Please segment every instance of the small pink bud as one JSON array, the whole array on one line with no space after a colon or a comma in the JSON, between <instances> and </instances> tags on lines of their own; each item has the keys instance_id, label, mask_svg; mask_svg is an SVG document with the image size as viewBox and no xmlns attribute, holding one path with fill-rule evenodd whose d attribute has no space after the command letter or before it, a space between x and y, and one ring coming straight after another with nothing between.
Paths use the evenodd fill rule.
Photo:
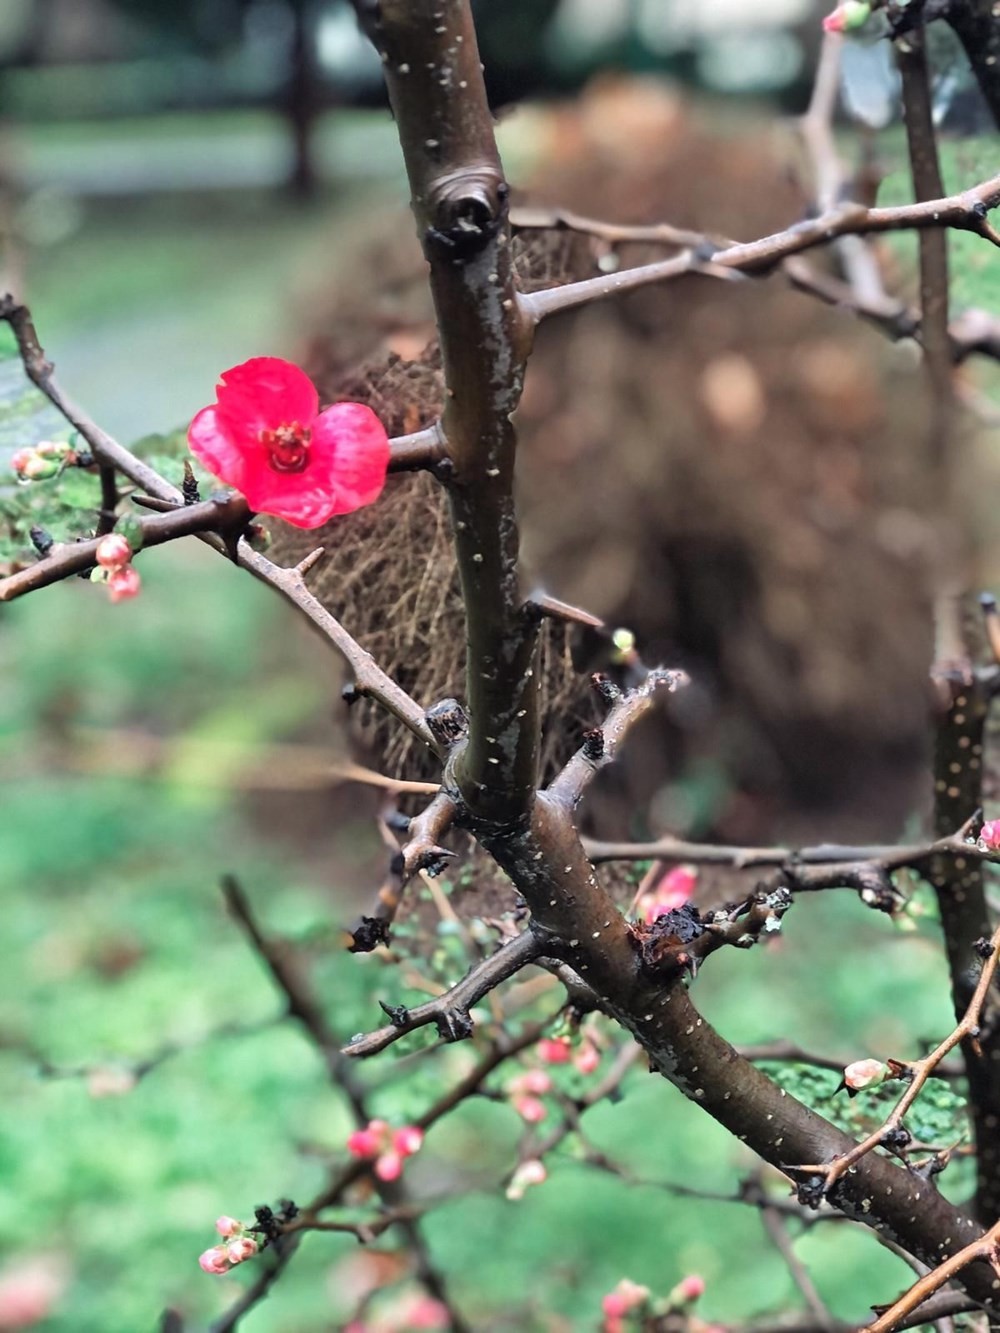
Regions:
<instances>
[{"instance_id":1,"label":"small pink bud","mask_svg":"<svg viewBox=\"0 0 1000 1333\"><path fill-rule=\"evenodd\" d=\"M514 1172L506 1191L506 1197L511 1200L521 1200L528 1188L545 1182L547 1178L547 1171L542 1161L538 1159L529 1159L519 1164Z\"/></svg>"},{"instance_id":2,"label":"small pink bud","mask_svg":"<svg viewBox=\"0 0 1000 1333\"><path fill-rule=\"evenodd\" d=\"M536 1124L542 1121L547 1115L547 1109L544 1103L538 1097L526 1094L513 1097L512 1104L517 1113L529 1124Z\"/></svg>"},{"instance_id":3,"label":"small pink bud","mask_svg":"<svg viewBox=\"0 0 1000 1333\"><path fill-rule=\"evenodd\" d=\"M212 1274L222 1274L228 1271L230 1265L225 1246L215 1246L200 1254L198 1262L203 1271Z\"/></svg>"},{"instance_id":4,"label":"small pink bud","mask_svg":"<svg viewBox=\"0 0 1000 1333\"><path fill-rule=\"evenodd\" d=\"M878 1086L889 1076L890 1071L888 1066L877 1060L868 1058L851 1063L845 1068L843 1077L844 1083L849 1091L856 1092L866 1087Z\"/></svg>"},{"instance_id":5,"label":"small pink bud","mask_svg":"<svg viewBox=\"0 0 1000 1333\"><path fill-rule=\"evenodd\" d=\"M401 1154L395 1151L390 1151L380 1155L377 1159L374 1170L377 1177L382 1181L391 1182L399 1179L402 1173L404 1160Z\"/></svg>"},{"instance_id":6,"label":"small pink bud","mask_svg":"<svg viewBox=\"0 0 1000 1333\"><path fill-rule=\"evenodd\" d=\"M1000 850L1000 819L984 822L980 831L978 839L978 845L981 850L988 851L995 851Z\"/></svg>"},{"instance_id":7,"label":"small pink bud","mask_svg":"<svg viewBox=\"0 0 1000 1333\"><path fill-rule=\"evenodd\" d=\"M132 598L138 595L141 590L141 579L136 569L129 565L122 568L116 568L110 572L107 583L111 602L115 603Z\"/></svg>"},{"instance_id":8,"label":"small pink bud","mask_svg":"<svg viewBox=\"0 0 1000 1333\"><path fill-rule=\"evenodd\" d=\"M602 1302L602 1310L608 1319L619 1319L645 1303L648 1299L650 1294L649 1288L636 1283L627 1278L623 1278L612 1291L605 1295Z\"/></svg>"},{"instance_id":9,"label":"small pink bud","mask_svg":"<svg viewBox=\"0 0 1000 1333\"><path fill-rule=\"evenodd\" d=\"M834 11L823 19L823 29L827 32L848 32L863 26L870 16L872 11L871 4L866 0L845 0Z\"/></svg>"},{"instance_id":10,"label":"small pink bud","mask_svg":"<svg viewBox=\"0 0 1000 1333\"><path fill-rule=\"evenodd\" d=\"M120 1067L108 1066L100 1066L92 1069L87 1073L86 1084L88 1093L92 1099L99 1099L126 1095L136 1087L138 1078L134 1071Z\"/></svg>"},{"instance_id":11,"label":"small pink bud","mask_svg":"<svg viewBox=\"0 0 1000 1333\"><path fill-rule=\"evenodd\" d=\"M552 1064L561 1064L568 1063L571 1057L570 1039L563 1037L556 1038L544 1038L539 1041L537 1051L538 1057L543 1063Z\"/></svg>"},{"instance_id":12,"label":"small pink bud","mask_svg":"<svg viewBox=\"0 0 1000 1333\"><path fill-rule=\"evenodd\" d=\"M252 1237L242 1236L230 1241L225 1248L226 1254L231 1264L238 1264L250 1258L258 1252L258 1244Z\"/></svg>"},{"instance_id":13,"label":"small pink bud","mask_svg":"<svg viewBox=\"0 0 1000 1333\"><path fill-rule=\"evenodd\" d=\"M692 1274L683 1278L671 1291L669 1299L672 1305L692 1303L697 1300L704 1294L705 1286L704 1279L699 1275Z\"/></svg>"},{"instance_id":14,"label":"small pink bud","mask_svg":"<svg viewBox=\"0 0 1000 1333\"><path fill-rule=\"evenodd\" d=\"M599 1067L601 1060L600 1053L592 1042L585 1040L574 1056L573 1062L577 1070L584 1075L590 1075Z\"/></svg>"},{"instance_id":15,"label":"small pink bud","mask_svg":"<svg viewBox=\"0 0 1000 1333\"><path fill-rule=\"evenodd\" d=\"M112 533L102 538L96 549L95 557L98 565L110 570L117 569L128 564L133 554L132 547L123 535L116 533Z\"/></svg>"},{"instance_id":16,"label":"small pink bud","mask_svg":"<svg viewBox=\"0 0 1000 1333\"><path fill-rule=\"evenodd\" d=\"M512 1078L506 1086L506 1090L512 1095L531 1094L537 1096L547 1094L552 1090L553 1084L551 1076L547 1071L540 1069L528 1069Z\"/></svg>"},{"instance_id":17,"label":"small pink bud","mask_svg":"<svg viewBox=\"0 0 1000 1333\"><path fill-rule=\"evenodd\" d=\"M451 1328L451 1318L447 1308L440 1302L430 1296L421 1296L414 1299L406 1313L407 1327L413 1329L430 1329L435 1330Z\"/></svg>"},{"instance_id":18,"label":"small pink bud","mask_svg":"<svg viewBox=\"0 0 1000 1333\"><path fill-rule=\"evenodd\" d=\"M24 464L20 471L19 475L26 480L39 480L50 479L59 473L61 466L59 458L42 456L37 450L32 452L32 456Z\"/></svg>"},{"instance_id":19,"label":"small pink bud","mask_svg":"<svg viewBox=\"0 0 1000 1333\"><path fill-rule=\"evenodd\" d=\"M63 1293L68 1279L61 1262L54 1256L40 1256L11 1261L0 1273L0 1329L4 1332L28 1328L42 1323L53 1312L53 1308Z\"/></svg>"},{"instance_id":20,"label":"small pink bud","mask_svg":"<svg viewBox=\"0 0 1000 1333\"><path fill-rule=\"evenodd\" d=\"M236 1219L223 1215L218 1218L215 1223L215 1228L218 1234L226 1239L241 1234L244 1228L242 1223Z\"/></svg>"},{"instance_id":21,"label":"small pink bud","mask_svg":"<svg viewBox=\"0 0 1000 1333\"><path fill-rule=\"evenodd\" d=\"M25 470L30 461L36 457L35 450L29 447L20 449L13 454L10 460L10 465L13 471L19 476L24 475Z\"/></svg>"},{"instance_id":22,"label":"small pink bud","mask_svg":"<svg viewBox=\"0 0 1000 1333\"><path fill-rule=\"evenodd\" d=\"M392 1139L393 1149L404 1158L412 1155L419 1151L422 1145L424 1137L423 1131L415 1126L404 1126L393 1132Z\"/></svg>"},{"instance_id":23,"label":"small pink bud","mask_svg":"<svg viewBox=\"0 0 1000 1333\"><path fill-rule=\"evenodd\" d=\"M377 1156L384 1145L385 1136L381 1128L375 1126L384 1126L384 1122L371 1121L367 1128L354 1131L347 1139L347 1150L351 1155L361 1158L373 1158Z\"/></svg>"}]
</instances>

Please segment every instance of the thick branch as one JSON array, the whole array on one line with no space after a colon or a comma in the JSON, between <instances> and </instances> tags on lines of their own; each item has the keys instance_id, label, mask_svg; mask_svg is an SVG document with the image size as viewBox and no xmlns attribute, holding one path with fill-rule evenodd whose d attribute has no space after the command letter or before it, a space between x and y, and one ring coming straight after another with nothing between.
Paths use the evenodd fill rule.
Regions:
<instances>
[{"instance_id":1,"label":"thick branch","mask_svg":"<svg viewBox=\"0 0 1000 1333\"><path fill-rule=\"evenodd\" d=\"M518 403L529 340L514 286L507 215L508 192L495 142L468 0L445 4L407 0L384 0L377 6L357 4L363 21L381 55L410 183L413 210L428 263L447 390L443 423L451 469L449 484L456 548L467 618L467 702L470 718L469 738L454 760L455 778L464 802L479 816L507 823L524 814L533 797L537 759L536 686L532 666L538 619L523 613L518 584L518 536L512 493L515 439L510 417Z\"/></svg>"}]
</instances>

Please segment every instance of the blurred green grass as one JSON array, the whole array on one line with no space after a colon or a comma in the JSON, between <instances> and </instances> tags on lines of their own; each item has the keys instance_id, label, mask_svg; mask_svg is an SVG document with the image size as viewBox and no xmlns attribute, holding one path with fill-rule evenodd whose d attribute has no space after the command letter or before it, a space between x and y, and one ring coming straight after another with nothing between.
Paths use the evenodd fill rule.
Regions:
<instances>
[{"instance_id":1,"label":"blurred green grass","mask_svg":"<svg viewBox=\"0 0 1000 1333\"><path fill-rule=\"evenodd\" d=\"M256 1203L310 1195L324 1179L323 1155L339 1152L350 1122L313 1049L280 1015L281 998L222 910L217 884L224 870L240 875L269 926L317 944L348 916L347 873L326 842L298 848L281 830L284 807L200 780L196 748L157 778L53 771L71 727L144 728L162 737L262 744L301 736L326 709L330 677L322 650L300 651L291 613L222 562L195 549L143 556L144 595L112 609L96 589L75 581L0 609L0 900L8 937L0 994L0 1188L6 1257L51 1249L69 1256L73 1279L49 1327L53 1333L135 1333L173 1302L198 1326L220 1311L253 1276L253 1265L227 1279L206 1278L195 1265L221 1211L247 1217ZM435 1255L475 1327L543 1328L542 1310L558 1310L573 1328L594 1328L602 1295L624 1274L664 1292L689 1270L706 1276L703 1314L716 1320L802 1306L753 1209L679 1199L655 1184L665 1180L728 1193L752 1164L747 1152L666 1084L636 1071L621 1102L594 1107L583 1122L596 1145L654 1183L629 1188L578 1161L570 1144L551 1165L551 1180L514 1205L495 1186L514 1160L520 1124L508 1107L485 1099L467 1104L432 1131L411 1175L431 1192L471 1181L473 1192L432 1212L425 1223ZM139 323L179 310L198 333L199 374L212 378L210 348L234 334L273 346L294 331L291 273L311 271L338 218L250 195L242 200L178 200L88 209L81 232L49 247L30 272L37 317L61 339L111 345ZM787 1035L835 1056L911 1054L951 1026L947 988L931 920L904 936L846 892L802 900L787 917L784 939L765 950L713 957L696 984L699 1004L731 1041L756 1043ZM855 1320L908 1281L904 1264L847 1224L814 1228L799 1249L837 1315ZM245 1320L247 1330L320 1333L346 1314L337 1264L356 1253L354 1241L312 1235L269 1301ZM411 1000L398 971L338 952L319 959L315 978L341 1037L379 1021L376 999ZM395 1052L366 1067L381 1113L394 1119L418 1113L467 1058L458 1047L429 1057L411 1078L387 1081ZM124 1096L93 1098L84 1078L45 1076L36 1057L64 1069L135 1061L173 1043L181 1047ZM1000 307L996 262L982 240L955 236L956 302ZM97 395L128 394L145 412L146 429L173 426L144 395L157 362L142 359ZM978 174L957 145L949 168L954 189ZM379 205L379 191L345 200L344 221ZM233 1023L260 1030L212 1041L213 1031ZM73 387L101 417L85 375Z\"/></svg>"}]
</instances>

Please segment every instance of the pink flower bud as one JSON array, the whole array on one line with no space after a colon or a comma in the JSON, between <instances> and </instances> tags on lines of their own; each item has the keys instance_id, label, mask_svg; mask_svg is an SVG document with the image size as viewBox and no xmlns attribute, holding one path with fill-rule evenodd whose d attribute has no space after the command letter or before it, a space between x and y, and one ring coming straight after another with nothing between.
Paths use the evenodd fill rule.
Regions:
<instances>
[{"instance_id":1,"label":"pink flower bud","mask_svg":"<svg viewBox=\"0 0 1000 1333\"><path fill-rule=\"evenodd\" d=\"M375 1131L370 1124L367 1128L355 1131L349 1135L347 1142L347 1150L352 1156L369 1159L377 1156L382 1146L382 1135Z\"/></svg>"},{"instance_id":2,"label":"pink flower bud","mask_svg":"<svg viewBox=\"0 0 1000 1333\"><path fill-rule=\"evenodd\" d=\"M252 1237L242 1236L230 1241L225 1248L226 1254L231 1264L238 1264L250 1258L258 1252L258 1244Z\"/></svg>"},{"instance_id":3,"label":"pink flower bud","mask_svg":"<svg viewBox=\"0 0 1000 1333\"><path fill-rule=\"evenodd\" d=\"M649 1288L636 1283L627 1278L623 1278L612 1291L605 1295L602 1302L602 1310L608 1319L619 1319L645 1303L648 1299L650 1294Z\"/></svg>"},{"instance_id":4,"label":"pink flower bud","mask_svg":"<svg viewBox=\"0 0 1000 1333\"><path fill-rule=\"evenodd\" d=\"M36 456L35 450L31 448L22 448L14 453L10 460L10 465L13 471L19 476L23 476L28 463Z\"/></svg>"},{"instance_id":5,"label":"pink flower bud","mask_svg":"<svg viewBox=\"0 0 1000 1333\"><path fill-rule=\"evenodd\" d=\"M392 1139L393 1149L404 1158L412 1155L419 1151L422 1145L424 1137L423 1131L415 1126L404 1126L393 1132Z\"/></svg>"},{"instance_id":6,"label":"pink flower bud","mask_svg":"<svg viewBox=\"0 0 1000 1333\"><path fill-rule=\"evenodd\" d=\"M692 1274L683 1278L671 1291L669 1298L671 1305L692 1303L697 1300L703 1295L705 1288L704 1279L698 1275Z\"/></svg>"},{"instance_id":7,"label":"pink flower bud","mask_svg":"<svg viewBox=\"0 0 1000 1333\"><path fill-rule=\"evenodd\" d=\"M116 568L110 572L107 583L111 602L115 603L132 598L138 595L141 589L141 578L133 566L129 565L122 568Z\"/></svg>"},{"instance_id":8,"label":"pink flower bud","mask_svg":"<svg viewBox=\"0 0 1000 1333\"><path fill-rule=\"evenodd\" d=\"M406 1311L407 1327L414 1329L447 1329L451 1327L451 1319L447 1308L440 1302L430 1296L417 1296Z\"/></svg>"},{"instance_id":9,"label":"pink flower bud","mask_svg":"<svg viewBox=\"0 0 1000 1333\"><path fill-rule=\"evenodd\" d=\"M978 845L981 850L992 852L1000 850L1000 819L984 822L980 831L978 839Z\"/></svg>"},{"instance_id":10,"label":"pink flower bud","mask_svg":"<svg viewBox=\"0 0 1000 1333\"><path fill-rule=\"evenodd\" d=\"M0 1330L15 1330L32 1327L47 1319L66 1286L67 1276L60 1261L53 1256L26 1257L8 1264L0 1274Z\"/></svg>"},{"instance_id":11,"label":"pink flower bud","mask_svg":"<svg viewBox=\"0 0 1000 1333\"><path fill-rule=\"evenodd\" d=\"M59 459L54 457L44 457L37 451L32 451L32 455L24 464L19 473L22 478L33 481L38 480L50 479L58 474L61 468L61 463Z\"/></svg>"},{"instance_id":12,"label":"pink flower bud","mask_svg":"<svg viewBox=\"0 0 1000 1333\"><path fill-rule=\"evenodd\" d=\"M98 565L110 570L118 569L128 564L132 557L133 552L131 546L124 536L118 533L111 533L101 539L96 550L95 558Z\"/></svg>"},{"instance_id":13,"label":"pink flower bud","mask_svg":"<svg viewBox=\"0 0 1000 1333\"><path fill-rule=\"evenodd\" d=\"M545 1182L547 1178L547 1171L542 1161L538 1159L529 1159L519 1164L516 1169L506 1190L506 1197L511 1200L520 1200L528 1188Z\"/></svg>"},{"instance_id":14,"label":"pink flower bud","mask_svg":"<svg viewBox=\"0 0 1000 1333\"><path fill-rule=\"evenodd\" d=\"M203 1271L212 1274L222 1274L228 1271L230 1265L225 1246L215 1246L200 1254L198 1262Z\"/></svg>"},{"instance_id":15,"label":"pink flower bud","mask_svg":"<svg viewBox=\"0 0 1000 1333\"><path fill-rule=\"evenodd\" d=\"M851 1091L855 1092L866 1087L878 1086L888 1077L890 1072L888 1066L877 1060L868 1058L851 1063L845 1068L843 1077L845 1086Z\"/></svg>"},{"instance_id":16,"label":"pink flower bud","mask_svg":"<svg viewBox=\"0 0 1000 1333\"><path fill-rule=\"evenodd\" d=\"M126 1095L134 1089L138 1081L136 1073L128 1069L111 1066L100 1066L89 1071L86 1080L87 1091L91 1098L96 1099Z\"/></svg>"},{"instance_id":17,"label":"pink flower bud","mask_svg":"<svg viewBox=\"0 0 1000 1333\"><path fill-rule=\"evenodd\" d=\"M400 1178L403 1167L403 1157L396 1151L390 1151L380 1155L377 1159L374 1170L377 1177L382 1181L391 1182Z\"/></svg>"},{"instance_id":18,"label":"pink flower bud","mask_svg":"<svg viewBox=\"0 0 1000 1333\"><path fill-rule=\"evenodd\" d=\"M581 1074L590 1075L599 1067L601 1059L600 1053L592 1042L585 1040L574 1056L573 1061L576 1068Z\"/></svg>"},{"instance_id":19,"label":"pink flower bud","mask_svg":"<svg viewBox=\"0 0 1000 1333\"><path fill-rule=\"evenodd\" d=\"M539 1060L547 1064L561 1064L568 1063L571 1057L570 1039L563 1037L544 1038L539 1041L537 1051Z\"/></svg>"},{"instance_id":20,"label":"pink flower bud","mask_svg":"<svg viewBox=\"0 0 1000 1333\"><path fill-rule=\"evenodd\" d=\"M531 1094L537 1096L547 1094L552 1090L553 1084L551 1076L547 1071L539 1069L526 1070L512 1078L506 1086L506 1090L513 1095Z\"/></svg>"},{"instance_id":21,"label":"pink flower bud","mask_svg":"<svg viewBox=\"0 0 1000 1333\"><path fill-rule=\"evenodd\" d=\"M512 1097L512 1105L517 1112L528 1124L536 1124L542 1121L547 1115L547 1109L544 1103L538 1097L526 1094Z\"/></svg>"},{"instance_id":22,"label":"pink flower bud","mask_svg":"<svg viewBox=\"0 0 1000 1333\"><path fill-rule=\"evenodd\" d=\"M823 27L825 32L848 32L863 26L870 16L872 11L870 3L865 0L845 0L834 11L823 19Z\"/></svg>"},{"instance_id":23,"label":"pink flower bud","mask_svg":"<svg viewBox=\"0 0 1000 1333\"><path fill-rule=\"evenodd\" d=\"M241 1222L229 1216L223 1215L218 1218L215 1223L215 1228L218 1234L226 1239L241 1234L244 1228Z\"/></svg>"}]
</instances>

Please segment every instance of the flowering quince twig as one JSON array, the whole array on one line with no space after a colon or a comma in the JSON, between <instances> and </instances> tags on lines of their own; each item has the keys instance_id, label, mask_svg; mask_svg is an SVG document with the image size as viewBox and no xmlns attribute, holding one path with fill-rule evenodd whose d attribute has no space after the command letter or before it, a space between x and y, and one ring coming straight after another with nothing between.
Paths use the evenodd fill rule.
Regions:
<instances>
[{"instance_id":1,"label":"flowering quince twig","mask_svg":"<svg viewBox=\"0 0 1000 1333\"><path fill-rule=\"evenodd\" d=\"M260 1247L257 1241L247 1233L246 1225L234 1218L224 1215L217 1219L215 1226L224 1243L215 1245L202 1253L199 1257L199 1265L206 1273L220 1275L228 1272L231 1267L243 1262L257 1254Z\"/></svg>"},{"instance_id":2,"label":"flowering quince twig","mask_svg":"<svg viewBox=\"0 0 1000 1333\"><path fill-rule=\"evenodd\" d=\"M301 369L279 358L259 356L221 373L216 404L200 411L191 423L187 437L192 452L212 473L241 492L254 510L276 515L301 528L317 528L336 515L349 513L373 502L383 490L390 454L388 438L379 418L366 406L352 402L337 403L320 413L317 389Z\"/></svg>"}]
</instances>

